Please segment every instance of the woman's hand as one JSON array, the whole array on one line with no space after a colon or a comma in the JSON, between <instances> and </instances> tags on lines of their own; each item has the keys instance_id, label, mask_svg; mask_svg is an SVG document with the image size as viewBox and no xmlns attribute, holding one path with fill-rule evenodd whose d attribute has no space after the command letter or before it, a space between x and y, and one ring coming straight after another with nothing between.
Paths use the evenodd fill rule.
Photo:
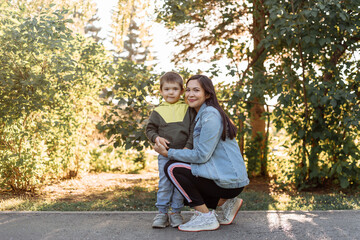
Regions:
<instances>
[{"instance_id":1,"label":"woman's hand","mask_svg":"<svg viewBox=\"0 0 360 240\"><path fill-rule=\"evenodd\" d=\"M154 150L165 157L168 157L168 153L167 149L162 145L157 143L154 145Z\"/></svg>"}]
</instances>

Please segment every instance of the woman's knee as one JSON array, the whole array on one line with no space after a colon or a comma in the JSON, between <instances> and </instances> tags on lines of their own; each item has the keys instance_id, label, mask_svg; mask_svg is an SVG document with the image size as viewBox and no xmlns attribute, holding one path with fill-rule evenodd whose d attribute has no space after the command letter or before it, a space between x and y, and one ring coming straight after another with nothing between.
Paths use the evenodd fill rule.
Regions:
<instances>
[{"instance_id":1,"label":"woman's knee","mask_svg":"<svg viewBox=\"0 0 360 240\"><path fill-rule=\"evenodd\" d=\"M164 170L166 173L166 171L171 164L175 162L176 161L170 160L168 161L167 162L164 166Z\"/></svg>"},{"instance_id":2,"label":"woman's knee","mask_svg":"<svg viewBox=\"0 0 360 240\"><path fill-rule=\"evenodd\" d=\"M170 160L164 165L163 171L164 170L165 175L169 178L168 171L168 167L169 169L170 165L174 163L176 161Z\"/></svg>"}]
</instances>

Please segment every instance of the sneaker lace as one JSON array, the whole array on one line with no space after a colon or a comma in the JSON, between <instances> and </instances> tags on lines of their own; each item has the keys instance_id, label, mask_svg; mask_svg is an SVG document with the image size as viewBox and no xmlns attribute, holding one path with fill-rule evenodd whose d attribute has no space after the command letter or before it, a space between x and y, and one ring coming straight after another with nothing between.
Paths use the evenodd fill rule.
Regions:
<instances>
[{"instance_id":1,"label":"sneaker lace","mask_svg":"<svg viewBox=\"0 0 360 240\"><path fill-rule=\"evenodd\" d=\"M178 213L171 213L170 216L172 219L177 220L182 220L183 219L181 215Z\"/></svg>"},{"instance_id":2,"label":"sneaker lace","mask_svg":"<svg viewBox=\"0 0 360 240\"><path fill-rule=\"evenodd\" d=\"M155 220L166 218L166 215L164 214L157 214L154 219Z\"/></svg>"},{"instance_id":3,"label":"sneaker lace","mask_svg":"<svg viewBox=\"0 0 360 240\"><path fill-rule=\"evenodd\" d=\"M191 221L197 218L200 214L200 212L199 211L195 211L194 215L192 217L191 215L190 221Z\"/></svg>"}]
</instances>

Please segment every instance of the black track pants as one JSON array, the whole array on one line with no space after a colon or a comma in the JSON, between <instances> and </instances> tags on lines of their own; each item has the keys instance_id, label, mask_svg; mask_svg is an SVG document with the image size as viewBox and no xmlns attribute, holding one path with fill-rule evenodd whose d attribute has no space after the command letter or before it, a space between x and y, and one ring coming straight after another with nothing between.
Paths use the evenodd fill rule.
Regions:
<instances>
[{"instance_id":1,"label":"black track pants","mask_svg":"<svg viewBox=\"0 0 360 240\"><path fill-rule=\"evenodd\" d=\"M242 192L243 188L238 188L228 189L219 187L213 180L208 179L192 175L191 170L191 165L187 163L179 162L170 160L165 166L164 169L166 175L183 196L190 207L201 206L199 205L205 204L208 208L215 209L218 203L220 198L227 199L233 198L237 196Z\"/></svg>"}]
</instances>

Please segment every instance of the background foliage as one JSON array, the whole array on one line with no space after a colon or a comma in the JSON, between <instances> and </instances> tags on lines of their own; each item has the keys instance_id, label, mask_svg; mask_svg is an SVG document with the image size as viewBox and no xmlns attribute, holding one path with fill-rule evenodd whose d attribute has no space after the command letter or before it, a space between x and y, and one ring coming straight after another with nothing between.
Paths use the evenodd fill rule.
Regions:
<instances>
[{"instance_id":1,"label":"background foliage","mask_svg":"<svg viewBox=\"0 0 360 240\"><path fill-rule=\"evenodd\" d=\"M360 35L359 1L308 0L244 0L208 1L166 0L157 8L157 19L176 35L174 42L179 49L173 60L184 79L193 73L204 73L219 81L216 87L219 98L239 129L238 140L246 161L250 176L269 176L280 186L303 188L333 184L346 188L360 185L360 149L359 145L360 99L359 49ZM156 72L150 62L150 43L147 25L139 20L144 13L149 13L150 0L139 6L137 1L118 0L117 11L113 11L113 39L117 46L116 52L106 51L98 36L86 37L92 28L96 34L99 29L91 25L96 19L96 10L92 1L60 1L53 5L51 1L0 1L0 187L17 191L33 191L50 180L74 177L83 171L135 171L146 167L148 157L145 151L149 145L144 133L144 126L157 96L157 80L160 73ZM209 69L190 70L182 68L184 63L209 62Z\"/></svg>"},{"instance_id":2,"label":"background foliage","mask_svg":"<svg viewBox=\"0 0 360 240\"><path fill-rule=\"evenodd\" d=\"M152 106L150 97L154 95L153 85L156 79L156 75L152 74L147 67L141 64L135 65L129 61L123 61L118 64L114 74L114 85L107 94L111 96L106 104L109 108L109 110L104 117L104 121L99 123L98 127L101 132L106 132L107 137L114 143L114 148L123 145L127 149L133 148L139 150L143 150L144 148L149 146L145 133L146 120L148 119Z\"/></svg>"},{"instance_id":3,"label":"background foliage","mask_svg":"<svg viewBox=\"0 0 360 240\"><path fill-rule=\"evenodd\" d=\"M247 161L250 175L269 175L275 178L279 184L292 185L299 189L330 183L338 183L344 188L360 183L359 162L359 79L359 1L305 1L301 0L277 1L230 1L185 1L176 1L168 0L163 7L158 9L158 20L164 22L171 29L179 31L176 42L184 47L178 52L176 61L192 61L191 56L197 56L206 51L213 51L212 59L226 58L232 61L227 67L227 76L233 78L234 82L224 87L220 97L241 131L239 141ZM281 141L284 157L275 155L271 150L280 134L284 134ZM272 106L265 104L266 97L275 99L276 103ZM239 69L242 62L248 65L244 70ZM217 77L217 66L210 72ZM271 129L273 123L277 130ZM259 112L262 118L256 117Z\"/></svg>"},{"instance_id":4,"label":"background foliage","mask_svg":"<svg viewBox=\"0 0 360 240\"><path fill-rule=\"evenodd\" d=\"M93 120L89 117L88 113L95 115L101 112L100 105L94 101L101 83L100 78L105 72L106 58L103 48L79 35L73 35L71 30L65 26L71 22L63 17L67 11L42 11L31 17L24 16L21 11L5 10L6 6L2 5L1 27L0 41L2 46L0 59L1 69L0 106L1 141L0 149L1 153L0 170L3 185L10 187L14 190L32 190L41 182L47 179L60 176L75 175L79 169L89 169L87 149L90 143L84 137L92 134L91 124Z\"/></svg>"},{"instance_id":5,"label":"background foliage","mask_svg":"<svg viewBox=\"0 0 360 240\"><path fill-rule=\"evenodd\" d=\"M122 167L111 165L103 155L110 156L115 150L121 157L119 149L110 151L99 147L105 138L99 133L96 127L106 110L101 104L99 97L100 90L112 82L108 79L115 79L115 73L119 76L132 66L132 63L127 63L128 68L122 68L126 63L114 65L111 56L107 54L103 47L93 41L73 32L68 26L72 24L72 20L67 19L68 11L64 10L48 9L34 13L30 16L19 8L11 8L6 4L2 4L0 40L2 46L0 60L1 69L0 74L1 83L0 88L0 183L2 187L9 188L15 191L33 191L47 180L70 177L75 177L79 172L86 171L114 170ZM131 161L139 161L139 156L135 155L126 158ZM141 159L145 159L145 155L141 155Z\"/></svg>"},{"instance_id":6,"label":"background foliage","mask_svg":"<svg viewBox=\"0 0 360 240\"><path fill-rule=\"evenodd\" d=\"M293 168L284 170L285 178L290 179L299 187L306 187L321 184L330 179L336 179L343 188L360 181L359 158L359 123L360 83L359 60L355 53L359 46L360 36L360 23L358 1L302 1L280 4L276 1L269 1L265 3L270 6L269 27L272 28L263 44L278 61L270 66L269 77L273 82L278 97L278 102L274 110L274 121L278 129L283 128L291 138L291 152Z\"/></svg>"}]
</instances>

